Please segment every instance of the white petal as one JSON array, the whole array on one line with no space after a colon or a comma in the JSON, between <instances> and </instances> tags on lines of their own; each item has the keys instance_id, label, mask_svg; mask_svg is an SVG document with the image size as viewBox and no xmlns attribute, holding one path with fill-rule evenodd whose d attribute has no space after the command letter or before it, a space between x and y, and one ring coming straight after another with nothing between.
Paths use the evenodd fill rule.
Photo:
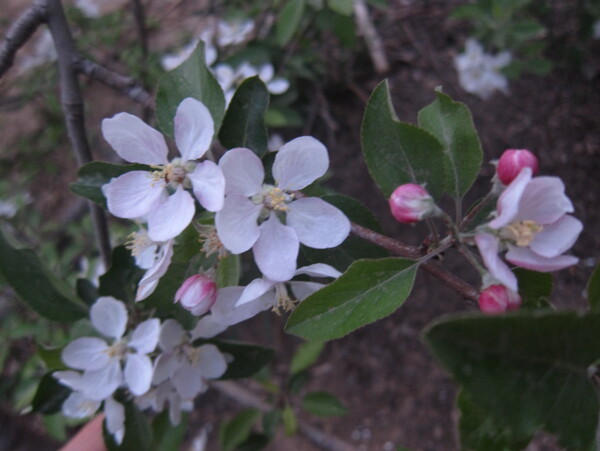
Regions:
<instances>
[{"instance_id":1,"label":"white petal","mask_svg":"<svg viewBox=\"0 0 600 451\"><path fill-rule=\"evenodd\" d=\"M478 234L475 238L477 245L486 267L493 278L514 292L518 292L518 287L517 278L503 261L498 257L498 250L499 242L497 238L489 234Z\"/></svg>"},{"instance_id":2,"label":"white petal","mask_svg":"<svg viewBox=\"0 0 600 451\"><path fill-rule=\"evenodd\" d=\"M225 199L224 205L222 209L216 213L215 220L215 224L218 235L225 248L234 254L239 254L246 251L252 247L260 235L260 231L257 222L262 206L253 204L247 197L239 195L230 194Z\"/></svg>"},{"instance_id":3,"label":"white petal","mask_svg":"<svg viewBox=\"0 0 600 451\"><path fill-rule=\"evenodd\" d=\"M166 273L171 262L173 254L173 239L169 240L161 246L160 258L154 262L153 266L147 271L139 282L135 300L140 301L148 297L154 290L158 284L159 279Z\"/></svg>"},{"instance_id":4,"label":"white petal","mask_svg":"<svg viewBox=\"0 0 600 451\"><path fill-rule=\"evenodd\" d=\"M290 281L289 284L293 294L297 300L302 301L312 294L320 289L325 285L320 283L300 281Z\"/></svg>"},{"instance_id":5,"label":"white petal","mask_svg":"<svg viewBox=\"0 0 600 451\"><path fill-rule=\"evenodd\" d=\"M136 353L128 353L124 373L125 380L130 390L134 395L138 396L143 394L149 390L151 384L153 372L151 360L148 356Z\"/></svg>"},{"instance_id":6,"label":"white petal","mask_svg":"<svg viewBox=\"0 0 600 451\"><path fill-rule=\"evenodd\" d=\"M261 81L265 83L269 82L273 78L274 74L274 69L273 65L267 63L259 67L259 70L258 75Z\"/></svg>"},{"instance_id":7,"label":"white petal","mask_svg":"<svg viewBox=\"0 0 600 451\"><path fill-rule=\"evenodd\" d=\"M82 382L85 388L83 393L91 399L99 401L103 400L112 395L123 382L123 376L119 361L114 358L107 366L99 370L93 371L86 371L83 375Z\"/></svg>"},{"instance_id":8,"label":"white petal","mask_svg":"<svg viewBox=\"0 0 600 451\"><path fill-rule=\"evenodd\" d=\"M205 161L198 164L193 172L186 175L192 183L192 187L195 197L206 210L214 212L219 210L223 207L225 187L225 178L220 167L211 161Z\"/></svg>"},{"instance_id":9,"label":"white petal","mask_svg":"<svg viewBox=\"0 0 600 451\"><path fill-rule=\"evenodd\" d=\"M303 188L325 174L329 165L329 160L326 147L320 142L314 138L309 136L304 136L295 139L287 143L277 152L273 166L273 176L278 186L285 190L298 190Z\"/></svg>"},{"instance_id":10,"label":"white petal","mask_svg":"<svg viewBox=\"0 0 600 451\"><path fill-rule=\"evenodd\" d=\"M159 340L159 344L160 348L164 351L169 351L183 342L185 337L185 331L183 327L176 320L172 319L167 319L163 324L160 331Z\"/></svg>"},{"instance_id":11,"label":"white petal","mask_svg":"<svg viewBox=\"0 0 600 451\"><path fill-rule=\"evenodd\" d=\"M97 411L100 406L100 401L91 400L79 392L72 392L62 405L62 412L65 417L80 419L91 417Z\"/></svg>"},{"instance_id":12,"label":"white petal","mask_svg":"<svg viewBox=\"0 0 600 451\"><path fill-rule=\"evenodd\" d=\"M274 293L270 291L258 298L241 306L234 307L240 297L244 289L243 287L227 287L219 290L217 299L211 310L214 320L225 325L233 325L253 317L257 314L263 311L273 307L275 302Z\"/></svg>"},{"instance_id":13,"label":"white petal","mask_svg":"<svg viewBox=\"0 0 600 451\"><path fill-rule=\"evenodd\" d=\"M542 257L551 258L556 257L571 248L577 239L583 227L582 223L577 219L569 215L564 215L562 218L551 224L543 226L543 230L536 234L530 246L531 250Z\"/></svg>"},{"instance_id":14,"label":"white petal","mask_svg":"<svg viewBox=\"0 0 600 451\"><path fill-rule=\"evenodd\" d=\"M203 381L201 372L199 368L193 367L186 361L174 374L171 380L180 396L185 399L189 399L193 398L202 391L206 389L206 385Z\"/></svg>"},{"instance_id":15,"label":"white petal","mask_svg":"<svg viewBox=\"0 0 600 451\"><path fill-rule=\"evenodd\" d=\"M155 350L159 338L159 334L161 330L160 321L159 319L154 318L143 321L136 327L132 334L128 345L132 347L142 354L148 354Z\"/></svg>"},{"instance_id":16,"label":"white petal","mask_svg":"<svg viewBox=\"0 0 600 451\"><path fill-rule=\"evenodd\" d=\"M51 374L56 379L62 384L70 388L74 391L79 391L83 389L82 382L82 374L78 372L74 371L57 371Z\"/></svg>"},{"instance_id":17,"label":"white petal","mask_svg":"<svg viewBox=\"0 0 600 451\"><path fill-rule=\"evenodd\" d=\"M266 84L269 93L276 95L282 94L287 91L289 87L289 82L285 78L277 77Z\"/></svg>"},{"instance_id":18,"label":"white petal","mask_svg":"<svg viewBox=\"0 0 600 451\"><path fill-rule=\"evenodd\" d=\"M299 268L295 273L295 275L305 274L316 277L330 277L335 278L339 277L342 273L333 267L326 264L318 263Z\"/></svg>"},{"instance_id":19,"label":"white petal","mask_svg":"<svg viewBox=\"0 0 600 451\"><path fill-rule=\"evenodd\" d=\"M115 437L115 441L119 444L121 443L123 438L125 425L124 426L125 418L125 410L124 406L116 401L111 396L105 400L104 407L106 430Z\"/></svg>"},{"instance_id":20,"label":"white petal","mask_svg":"<svg viewBox=\"0 0 600 451\"><path fill-rule=\"evenodd\" d=\"M168 200L161 205L159 209L155 210L148 215L148 235L154 241L166 241L179 235L190 223L195 213L195 205L192 197L181 185L176 188L175 193L169 196Z\"/></svg>"},{"instance_id":21,"label":"white petal","mask_svg":"<svg viewBox=\"0 0 600 451\"><path fill-rule=\"evenodd\" d=\"M193 98L188 97L179 104L174 120L174 133L177 146L182 156L183 161L194 160L198 159L203 156L210 146L214 133L214 123L211 114L203 103Z\"/></svg>"},{"instance_id":22,"label":"white petal","mask_svg":"<svg viewBox=\"0 0 600 451\"><path fill-rule=\"evenodd\" d=\"M559 177L535 177L527 186L522 196L519 206L519 210L515 220L532 220L539 224L550 224L556 221L566 213L574 212L573 204L565 194L565 188L563 183Z\"/></svg>"},{"instance_id":23,"label":"white petal","mask_svg":"<svg viewBox=\"0 0 600 451\"><path fill-rule=\"evenodd\" d=\"M519 204L522 196L528 184L531 180L532 172L530 168L523 168L519 174L508 186L502 193L499 198L497 204L498 217L489 223L489 226L495 229L498 229L512 222L516 216L519 209Z\"/></svg>"},{"instance_id":24,"label":"white petal","mask_svg":"<svg viewBox=\"0 0 600 451\"><path fill-rule=\"evenodd\" d=\"M143 283L142 285L141 280L137 289L135 301L138 302L143 300L150 296L155 290L158 285L159 280L154 280L152 281Z\"/></svg>"},{"instance_id":25,"label":"white petal","mask_svg":"<svg viewBox=\"0 0 600 451\"><path fill-rule=\"evenodd\" d=\"M257 278L250 283L244 290L241 296L235 305L236 307L256 299L264 294L270 290L273 289L276 283L266 278Z\"/></svg>"},{"instance_id":26,"label":"white petal","mask_svg":"<svg viewBox=\"0 0 600 451\"><path fill-rule=\"evenodd\" d=\"M517 266L536 271L545 272L550 272L557 271L576 264L579 260L575 257L566 255L562 255L552 258L546 258L534 253L528 248L522 248L509 246L509 251L506 255L506 259Z\"/></svg>"},{"instance_id":27,"label":"white petal","mask_svg":"<svg viewBox=\"0 0 600 451\"><path fill-rule=\"evenodd\" d=\"M90 313L91 322L96 329L105 336L117 339L121 338L124 334L128 318L127 310L124 304L112 297L105 296L98 299L91 308Z\"/></svg>"},{"instance_id":28,"label":"white petal","mask_svg":"<svg viewBox=\"0 0 600 451\"><path fill-rule=\"evenodd\" d=\"M153 375L152 382L155 384L159 384L170 378L176 370L180 365L180 361L175 354L171 352L161 354L156 358L153 371Z\"/></svg>"},{"instance_id":29,"label":"white petal","mask_svg":"<svg viewBox=\"0 0 600 451\"><path fill-rule=\"evenodd\" d=\"M289 209L287 217L287 224L295 229L300 242L310 247L321 249L335 247L342 243L350 233L350 222L342 211L319 198L311 197L297 199L289 205Z\"/></svg>"},{"instance_id":30,"label":"white petal","mask_svg":"<svg viewBox=\"0 0 600 451\"><path fill-rule=\"evenodd\" d=\"M107 344L100 338L88 337L83 337L75 340L67 345L62 352L62 360L68 367L84 370L96 370L105 367L108 363L110 359L105 352L108 348Z\"/></svg>"},{"instance_id":31,"label":"white petal","mask_svg":"<svg viewBox=\"0 0 600 451\"><path fill-rule=\"evenodd\" d=\"M149 126L137 117L127 113L118 113L112 118L102 120L102 132L104 137L121 158L127 161L152 165L168 163L167 157L168 151L165 140L161 133Z\"/></svg>"},{"instance_id":32,"label":"white petal","mask_svg":"<svg viewBox=\"0 0 600 451\"><path fill-rule=\"evenodd\" d=\"M115 216L122 218L138 218L143 216L158 208L165 200L165 191L163 185L158 182L154 182L150 173L145 171L131 171L111 180L109 183L102 186L102 191L107 201L107 205L109 212Z\"/></svg>"},{"instance_id":33,"label":"white petal","mask_svg":"<svg viewBox=\"0 0 600 451\"><path fill-rule=\"evenodd\" d=\"M269 279L276 282L286 281L292 278L296 269L296 262L299 249L299 242L297 234L293 228L282 224L273 212L269 219L260 225L260 236L252 248L256 264L262 273Z\"/></svg>"},{"instance_id":34,"label":"white petal","mask_svg":"<svg viewBox=\"0 0 600 451\"><path fill-rule=\"evenodd\" d=\"M201 370L201 374L206 378L212 379L216 379L222 376L225 372L227 368L227 363L223 355L215 345L211 344L201 346L198 350L199 354L199 366Z\"/></svg>"},{"instance_id":35,"label":"white petal","mask_svg":"<svg viewBox=\"0 0 600 451\"><path fill-rule=\"evenodd\" d=\"M220 323L215 320L214 315L210 314L202 317L198 322L194 328L190 331L191 339L192 340L199 338L211 338L221 333L226 330L228 326Z\"/></svg>"},{"instance_id":36,"label":"white petal","mask_svg":"<svg viewBox=\"0 0 600 451\"><path fill-rule=\"evenodd\" d=\"M226 194L233 193L240 194L249 197L262 191L262 184L265 176L262 162L256 154L250 150L245 148L236 148L230 150L223 155L219 161L219 165L223 171L226 181Z\"/></svg>"}]
</instances>

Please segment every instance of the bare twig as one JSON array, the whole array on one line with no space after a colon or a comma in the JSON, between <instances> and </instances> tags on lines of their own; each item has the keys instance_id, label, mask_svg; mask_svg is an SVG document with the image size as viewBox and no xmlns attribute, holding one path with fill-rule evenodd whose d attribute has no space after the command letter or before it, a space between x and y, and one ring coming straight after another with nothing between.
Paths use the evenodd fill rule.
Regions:
<instances>
[{"instance_id":1,"label":"bare twig","mask_svg":"<svg viewBox=\"0 0 600 451\"><path fill-rule=\"evenodd\" d=\"M36 1L16 20L7 32L3 42L0 46L0 78L12 66L16 53L30 38L41 24L45 23L46 13L46 6L44 1Z\"/></svg>"},{"instance_id":2,"label":"bare twig","mask_svg":"<svg viewBox=\"0 0 600 451\"><path fill-rule=\"evenodd\" d=\"M382 42L371 20L366 4L364 0L354 0L354 12L359 32L365 40L373 64L377 73L384 73L388 72L390 67L384 49Z\"/></svg>"},{"instance_id":3,"label":"bare twig","mask_svg":"<svg viewBox=\"0 0 600 451\"><path fill-rule=\"evenodd\" d=\"M238 384L228 381L215 381L210 384L225 395L241 404L255 408L264 413L268 412L274 408L271 405L255 394ZM339 438L326 433L312 426L304 421L298 420L298 429L314 444L321 449L328 451L354 451L355 447Z\"/></svg>"}]
</instances>

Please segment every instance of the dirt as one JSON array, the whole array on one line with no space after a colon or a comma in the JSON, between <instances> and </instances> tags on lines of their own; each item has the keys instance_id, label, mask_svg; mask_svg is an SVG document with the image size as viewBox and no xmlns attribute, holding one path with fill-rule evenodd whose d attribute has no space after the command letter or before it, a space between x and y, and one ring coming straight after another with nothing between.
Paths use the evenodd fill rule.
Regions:
<instances>
[{"instance_id":1,"label":"dirt","mask_svg":"<svg viewBox=\"0 0 600 451\"><path fill-rule=\"evenodd\" d=\"M357 198L372 210L387 233L416 245L423 234L419 228L397 225L387 211L387 203L369 176L360 149L360 127L366 97L383 78L388 78L396 111L400 120L415 123L418 110L434 100L434 88L440 86L455 99L466 103L472 111L482 143L486 161L480 178L468 198L472 200L486 192L494 168L488 163L507 148L528 148L539 156L541 173L561 177L585 229L572 251L581 259L577 266L557 274L552 301L562 308L584 308L583 295L585 283L597 261L600 240L596 225L600 220L598 201L600 178L596 176L600 167L600 77L596 68L600 67L600 40L587 45L584 61L579 66L564 63L564 47L558 45L548 48L548 56L558 64L552 74L542 77L527 74L511 81L509 95L496 94L487 100L465 93L459 85L452 59L461 49L469 31L464 24L447 18L449 13L460 1L429 1L391 0L387 11L371 11L392 68L385 74L376 74L363 48L345 61L332 63L330 70L332 77L312 100L314 119L310 128L302 131L320 138L330 150L333 177L328 185L344 194ZM454 409L455 385L434 361L419 338L425 326L441 315L476 308L429 276L420 274L410 300L391 316L361 329L344 338L330 342L314 367L306 390L329 390L343 400L349 411L345 417L321 420L301 414L301 418L361 450L390 450L400 446L415 450L458 450L455 423L457 415ZM279 352L272 371L277 382L285 380L286 364L300 340L280 333L284 321L273 315L254 319L228 334L235 337L273 346ZM198 400L189 434L190 438L204 427L211 429L209 449L214 449L217 421L240 410L240 405L212 390ZM545 19L550 26L550 38L567 45L574 40L577 9L566 2L557 2L552 11ZM90 124L117 111L115 104L124 105L123 110L139 114L139 108L120 100L108 90L94 84L85 91L95 106L88 120ZM268 449L317 450L304 436L287 437L280 433ZM190 3L182 1L163 14L165 33L172 36L178 17L184 17ZM461 259L450 254L443 263L476 285L477 280ZM558 449L551 438L541 435L529 449ZM104 156L108 149L95 134L92 143ZM165 48L155 33L150 40L155 48ZM161 11L159 2L150 2L150 12ZM71 201L61 198L63 208ZM248 387L256 392L256 383Z\"/></svg>"}]
</instances>

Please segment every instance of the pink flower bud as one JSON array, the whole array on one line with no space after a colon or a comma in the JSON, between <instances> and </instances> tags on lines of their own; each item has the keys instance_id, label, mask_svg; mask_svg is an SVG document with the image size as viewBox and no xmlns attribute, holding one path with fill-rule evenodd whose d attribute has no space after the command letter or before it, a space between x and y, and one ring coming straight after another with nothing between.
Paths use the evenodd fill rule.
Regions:
<instances>
[{"instance_id":1,"label":"pink flower bud","mask_svg":"<svg viewBox=\"0 0 600 451\"><path fill-rule=\"evenodd\" d=\"M174 302L180 302L182 306L194 315L198 316L208 312L216 300L217 294L217 290L216 283L204 274L198 274L187 278L176 292Z\"/></svg>"},{"instance_id":2,"label":"pink flower bud","mask_svg":"<svg viewBox=\"0 0 600 451\"><path fill-rule=\"evenodd\" d=\"M503 184L506 185L510 184L517 176L523 168L528 167L532 169L532 174L535 175L538 170L538 161L536 156L528 150L524 149L508 149L503 153L498 162L497 169L497 173L498 177Z\"/></svg>"},{"instance_id":3,"label":"pink flower bud","mask_svg":"<svg viewBox=\"0 0 600 451\"><path fill-rule=\"evenodd\" d=\"M434 214L438 209L428 192L420 185L409 183L400 186L396 188L390 197L389 202L391 213L398 222L405 223L414 223Z\"/></svg>"},{"instance_id":4,"label":"pink flower bud","mask_svg":"<svg viewBox=\"0 0 600 451\"><path fill-rule=\"evenodd\" d=\"M488 314L498 314L507 311L516 310L520 307L522 300L518 293L508 289L508 288L500 284L496 284L488 287L481 292L478 301L481 311Z\"/></svg>"}]
</instances>

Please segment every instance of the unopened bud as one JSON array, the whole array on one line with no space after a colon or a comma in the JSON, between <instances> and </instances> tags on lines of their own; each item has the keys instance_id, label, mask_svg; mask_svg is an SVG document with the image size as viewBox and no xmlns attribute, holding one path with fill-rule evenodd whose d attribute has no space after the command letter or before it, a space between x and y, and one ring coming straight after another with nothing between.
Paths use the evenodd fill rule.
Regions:
<instances>
[{"instance_id":1,"label":"unopened bud","mask_svg":"<svg viewBox=\"0 0 600 451\"><path fill-rule=\"evenodd\" d=\"M409 183L400 186L394 190L389 200L390 209L392 214L397 221L403 223L413 223L421 220L429 216L432 216L438 212L438 208L429 193L420 185Z\"/></svg>"},{"instance_id":2,"label":"unopened bud","mask_svg":"<svg viewBox=\"0 0 600 451\"><path fill-rule=\"evenodd\" d=\"M499 284L495 284L488 287L481 292L478 301L481 311L488 314L497 314L512 310L516 310L520 307L522 300L518 293L514 292L503 285Z\"/></svg>"},{"instance_id":3,"label":"unopened bud","mask_svg":"<svg viewBox=\"0 0 600 451\"><path fill-rule=\"evenodd\" d=\"M536 156L528 150L524 149L508 149L503 153L498 162L497 169L497 174L500 181L505 185L510 184L517 176L523 168L528 167L532 169L532 174L535 175L538 170L538 161Z\"/></svg>"},{"instance_id":4,"label":"unopened bud","mask_svg":"<svg viewBox=\"0 0 600 451\"><path fill-rule=\"evenodd\" d=\"M197 274L186 279L176 293L174 301L179 303L194 315L198 316L208 312L216 300L217 294L217 290L216 283L210 278L203 274Z\"/></svg>"}]
</instances>

